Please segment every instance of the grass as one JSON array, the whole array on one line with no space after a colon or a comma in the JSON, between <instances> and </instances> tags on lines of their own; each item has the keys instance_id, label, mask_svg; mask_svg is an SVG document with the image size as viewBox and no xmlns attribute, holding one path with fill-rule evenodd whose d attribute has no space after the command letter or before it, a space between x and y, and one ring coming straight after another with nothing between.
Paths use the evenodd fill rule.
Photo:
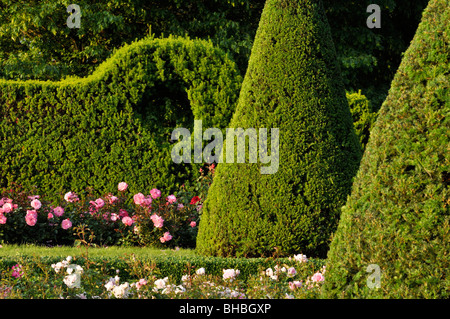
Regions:
<instances>
[{"instance_id":1,"label":"grass","mask_svg":"<svg viewBox=\"0 0 450 319\"><path fill-rule=\"evenodd\" d=\"M91 257L116 257L134 254L138 257L151 257L162 256L187 257L196 256L196 255L193 249L181 249L176 250L172 249L159 249L151 247L126 247L113 246L109 247L100 247L96 248L92 247L88 247L88 255ZM14 244L14 245L3 244L0 250L0 257L23 256L51 257L58 256L64 257L71 256L80 256L86 253L86 249L83 247L65 246L59 246L51 247L27 244L21 245Z\"/></svg>"}]
</instances>

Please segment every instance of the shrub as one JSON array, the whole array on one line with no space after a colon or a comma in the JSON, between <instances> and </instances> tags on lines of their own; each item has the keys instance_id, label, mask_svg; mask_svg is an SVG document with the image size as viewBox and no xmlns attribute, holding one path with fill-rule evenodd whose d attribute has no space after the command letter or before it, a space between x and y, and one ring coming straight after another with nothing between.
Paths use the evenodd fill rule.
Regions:
<instances>
[{"instance_id":1,"label":"shrub","mask_svg":"<svg viewBox=\"0 0 450 319\"><path fill-rule=\"evenodd\" d=\"M325 287L325 297L366 298L449 298L450 277L449 204L449 179L450 111L449 80L450 8L447 1L431 0L423 14L422 21L410 46L406 53L393 81L388 97L383 104L373 129L350 196L343 210L340 223L331 245L327 262L327 280ZM367 285L368 275L365 270L371 264L377 264L380 270L380 288L371 288Z\"/></svg>"},{"instance_id":2,"label":"shrub","mask_svg":"<svg viewBox=\"0 0 450 319\"><path fill-rule=\"evenodd\" d=\"M280 255L301 252L314 256L324 255L328 248L329 238L337 225L341 207L350 191L352 178L356 172L360 158L360 147L353 126L350 112L341 80L328 24L320 1L276 1L268 0L263 12L237 107L229 127L234 128L279 128L279 169L273 174L261 174L262 163L247 163L236 163L218 163L215 177L204 205L197 241L197 252L207 255L233 256L270 256L276 247Z\"/></svg>"},{"instance_id":3,"label":"shrub","mask_svg":"<svg viewBox=\"0 0 450 319\"><path fill-rule=\"evenodd\" d=\"M0 228L0 241L11 244L20 243L44 244L49 246L62 245L73 245L78 239L93 245L106 245L121 244L127 233L132 232L132 228L125 225L122 221L125 196L115 197L111 193L101 198L90 195L80 199L74 192L74 200L66 201L53 205L40 196L30 192L25 192L17 188L4 193L0 200L0 215L4 218ZM14 206L11 211L5 209L8 202ZM39 201L39 206L33 207L33 201Z\"/></svg>"},{"instance_id":4,"label":"shrub","mask_svg":"<svg viewBox=\"0 0 450 319\"><path fill-rule=\"evenodd\" d=\"M356 133L359 138L360 143L363 149L364 149L367 142L369 138L372 126L376 119L377 114L372 110L370 101L362 94L360 89L358 92L346 92L346 95L352 115L353 119L353 124L355 128Z\"/></svg>"},{"instance_id":5,"label":"shrub","mask_svg":"<svg viewBox=\"0 0 450 319\"><path fill-rule=\"evenodd\" d=\"M166 197L157 197L152 195L153 199L150 206L142 205L138 206L134 213L135 228L132 236L128 236L126 240L128 243L155 247L187 247L194 248L196 240L199 222L201 217L203 202L205 198L214 173L214 164L206 167L200 170L200 176L197 180L195 186L186 185L182 185L181 190L174 195L170 195Z\"/></svg>"},{"instance_id":6,"label":"shrub","mask_svg":"<svg viewBox=\"0 0 450 319\"><path fill-rule=\"evenodd\" d=\"M48 299L59 298L94 298L98 299L121 298L145 299L166 298L200 299L209 298L272 298L316 298L323 283L323 275L325 271L322 260L311 260L300 262L293 258L261 259L245 259L202 257L180 258L169 257L137 258L133 255L114 258L90 258L86 256L62 257L43 257L15 256L0 259L0 298L44 298ZM120 284L125 291L119 291Z\"/></svg>"},{"instance_id":7,"label":"shrub","mask_svg":"<svg viewBox=\"0 0 450 319\"><path fill-rule=\"evenodd\" d=\"M10 244L23 243L44 244L49 246L78 244L88 245L147 245L163 247L194 247L203 200L197 195L193 196L197 189L200 196L206 196L204 190L211 181L214 168L209 169L198 178L196 187L186 187L176 195L163 195L161 191L155 188L151 190L149 195L138 193L132 196L132 204L127 197L127 184L123 182L118 185L118 193L114 194L110 192L99 198L91 193L81 198L74 192L65 193L64 201L54 205L35 193L23 191L18 187L0 193L0 243L5 242Z\"/></svg>"},{"instance_id":8,"label":"shrub","mask_svg":"<svg viewBox=\"0 0 450 319\"><path fill-rule=\"evenodd\" d=\"M48 195L50 200L61 200L64 193L68 190L80 193L87 187L92 187L99 197L123 180L129 180L131 192L150 190L149 186L175 192L187 179L193 181L200 164L180 165L173 163L170 154L172 130L177 127L193 128L194 119L201 119L206 127L225 128L231 117L241 82L241 78L234 63L219 49L204 41L179 38L147 39L123 47L87 78L71 78L58 82L0 80L0 155L2 162L0 169L0 187L6 187L14 182L22 185L26 189L38 188L41 195Z\"/></svg>"}]
</instances>

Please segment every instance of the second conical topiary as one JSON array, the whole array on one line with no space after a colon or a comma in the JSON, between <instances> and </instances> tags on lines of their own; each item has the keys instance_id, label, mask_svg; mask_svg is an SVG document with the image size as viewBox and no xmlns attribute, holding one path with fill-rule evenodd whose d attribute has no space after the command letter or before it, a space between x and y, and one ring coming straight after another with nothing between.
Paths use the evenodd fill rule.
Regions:
<instances>
[{"instance_id":1,"label":"second conical topiary","mask_svg":"<svg viewBox=\"0 0 450 319\"><path fill-rule=\"evenodd\" d=\"M416 34L399 67L386 100L382 106L368 143L351 195L342 211L342 216L328 255L324 294L328 298L450 298L450 292L450 112L450 8L448 0L430 0Z\"/></svg>"},{"instance_id":2,"label":"second conical topiary","mask_svg":"<svg viewBox=\"0 0 450 319\"><path fill-rule=\"evenodd\" d=\"M268 256L276 252L282 254L303 253L315 256L324 256L328 248L331 233L336 229L340 214L340 209L350 192L353 177L357 170L361 154L360 146L353 127L351 115L342 83L329 27L321 1L268 0L263 11L237 107L229 128L233 129L242 128L251 137L249 144L255 143L248 156L248 151L241 159L245 159L245 163L237 163L242 153L234 156L234 163L229 162L228 151L234 143L237 147L235 154L245 149L238 142L227 139L223 155L224 163L220 163L203 209L197 241L197 252L207 255L238 256ZM264 129L267 129L267 143L264 143ZM269 164L266 157L269 153L272 160ZM267 147L268 153L260 152Z\"/></svg>"}]
</instances>

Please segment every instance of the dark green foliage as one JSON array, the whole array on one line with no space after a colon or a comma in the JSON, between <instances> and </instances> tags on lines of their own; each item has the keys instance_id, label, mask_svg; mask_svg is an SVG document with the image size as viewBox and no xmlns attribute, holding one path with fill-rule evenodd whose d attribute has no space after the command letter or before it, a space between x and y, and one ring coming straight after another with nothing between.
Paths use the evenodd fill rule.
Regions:
<instances>
[{"instance_id":1,"label":"dark green foliage","mask_svg":"<svg viewBox=\"0 0 450 319\"><path fill-rule=\"evenodd\" d=\"M68 75L84 76L89 74L117 48L136 39L141 39L151 32L157 36L180 35L208 39L231 55L244 75L258 23L265 0L219 0L197 1L175 0L77 0L82 12L81 29L69 29L66 24L68 0L41 1L35 0L0 0L0 76L9 79L44 79L58 80ZM361 1L323 0L342 73L345 88L352 91L362 89L376 111L386 97L389 85L400 62L401 55L406 49L420 20L420 15L428 0L367 0ZM367 5L377 3L381 8L382 29L368 29L365 21L369 15L366 11Z\"/></svg>"},{"instance_id":2,"label":"dark green foliage","mask_svg":"<svg viewBox=\"0 0 450 319\"><path fill-rule=\"evenodd\" d=\"M240 1L230 0L197 1L175 0L162 1L158 0L77 0L81 10L81 23L80 28L69 29L65 23L70 14L65 11L71 1L63 0L44 1L31 0L0 0L0 76L9 79L28 79L59 80L68 75L87 76L102 62L112 54L114 49L132 41L142 39L151 32L158 37L171 35L197 37L204 39L210 38L214 44L229 53L239 65L242 72L245 71L260 13L249 0Z\"/></svg>"},{"instance_id":3,"label":"dark green foliage","mask_svg":"<svg viewBox=\"0 0 450 319\"><path fill-rule=\"evenodd\" d=\"M372 102L372 106L376 112L386 97L389 85L401 60L401 55L407 48L412 38L420 20L421 14L429 0L376 0L351 1L343 0L324 0L327 17L332 31L332 35L336 48L337 56L342 72L345 88L350 91L361 90ZM366 21L370 14L366 11L369 4L376 4L380 6L381 12L381 28L370 29L366 26Z\"/></svg>"},{"instance_id":4,"label":"dark green foliage","mask_svg":"<svg viewBox=\"0 0 450 319\"><path fill-rule=\"evenodd\" d=\"M249 256L272 255L276 246L279 254L302 253L315 256L324 255L327 250L330 236L337 226L341 207L350 191L352 178L356 172L360 158L360 148L352 123L351 116L342 83L328 24L321 1L302 1L268 0L263 12L236 110L229 127L234 128L279 128L279 170L274 174L261 175L260 168L268 164L234 163L219 164L203 210L197 242L197 249L202 255Z\"/></svg>"},{"instance_id":5,"label":"dark green foliage","mask_svg":"<svg viewBox=\"0 0 450 319\"><path fill-rule=\"evenodd\" d=\"M387 100L383 104L373 129L350 196L343 210L341 220L328 255L327 276L324 289L326 297L369 298L450 298L450 236L449 148L450 144L450 48L450 8L448 0L431 0L423 15L422 21L393 81ZM366 269L369 264L378 264L381 271L381 288L369 289L366 284L367 276Z\"/></svg>"},{"instance_id":6,"label":"dark green foliage","mask_svg":"<svg viewBox=\"0 0 450 319\"><path fill-rule=\"evenodd\" d=\"M192 129L194 117L203 120L205 127L225 127L230 120L242 79L234 63L219 49L205 41L176 38L162 39L147 39L126 46L118 51L87 78L69 78L60 82L27 81L23 82L0 80L0 186L5 187L14 182L23 185L27 190L36 185L40 195L48 195L52 199L60 199L68 191L82 192L87 187L91 187L94 194L102 195L117 188L118 182L127 181L130 192L147 192L154 187L161 189L164 193L176 190L185 180L194 179L198 164L186 165L176 165L171 158L171 133L177 126Z\"/></svg>"}]
</instances>

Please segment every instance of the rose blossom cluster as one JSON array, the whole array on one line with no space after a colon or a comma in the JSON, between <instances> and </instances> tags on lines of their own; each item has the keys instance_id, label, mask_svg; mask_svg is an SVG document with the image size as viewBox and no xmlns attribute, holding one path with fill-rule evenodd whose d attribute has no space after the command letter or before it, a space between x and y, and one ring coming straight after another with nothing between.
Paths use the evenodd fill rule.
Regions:
<instances>
[{"instance_id":1,"label":"rose blossom cluster","mask_svg":"<svg viewBox=\"0 0 450 319\"><path fill-rule=\"evenodd\" d=\"M231 269L223 269L223 279L225 280L230 279L228 280L233 281L240 273L240 271L239 270Z\"/></svg>"},{"instance_id":2,"label":"rose blossom cluster","mask_svg":"<svg viewBox=\"0 0 450 319\"><path fill-rule=\"evenodd\" d=\"M19 278L23 276L24 274L23 269L22 271L22 266L18 264L12 266L12 272L11 276L14 278Z\"/></svg>"},{"instance_id":3,"label":"rose blossom cluster","mask_svg":"<svg viewBox=\"0 0 450 319\"><path fill-rule=\"evenodd\" d=\"M64 198L66 201L70 203L79 201L78 195L72 192L69 192L65 194Z\"/></svg>"},{"instance_id":4,"label":"rose blossom cluster","mask_svg":"<svg viewBox=\"0 0 450 319\"><path fill-rule=\"evenodd\" d=\"M177 200L177 198L172 194L173 195L169 195L166 199L168 204L172 204L176 202Z\"/></svg>"},{"instance_id":5,"label":"rose blossom cluster","mask_svg":"<svg viewBox=\"0 0 450 319\"><path fill-rule=\"evenodd\" d=\"M130 217L126 210L119 207L113 207L116 203L120 202L119 198L111 193L96 199L88 201L89 205L87 211L79 211L79 218L89 214L95 217L103 217L104 220L113 222L120 221L127 226L134 226L133 230L135 234L139 234L139 213ZM66 207L63 205L55 207L51 206L46 207L41 203L39 195L28 196L29 201L28 203L29 207L25 209L26 214L24 218L27 226L33 227L39 223L43 218L44 211L50 226L56 226L55 222L57 218L64 216ZM158 212L151 212L153 201L162 197L162 192L156 188L152 188L148 195L138 193L133 196L133 203L144 208L146 213L150 211L150 218L155 228L163 229L165 221L162 214ZM0 198L0 224L6 224L7 218L7 214L18 208L18 204L13 204L13 200L8 198ZM180 203L175 195L171 194L165 198L165 205L164 210L174 208L180 211L188 210L192 209ZM64 200L67 204L76 203L84 204L75 192L71 191L64 194ZM77 217L63 218L60 219L60 227L67 230L74 226L73 224ZM158 241L165 243L173 239L173 235L168 231L162 231ZM201 209L202 199L198 196L194 196L188 203L198 209L197 210ZM127 182L120 182L117 186L118 192L125 192L128 188ZM186 224L192 228L197 227L197 222L190 216ZM67 217L71 216L80 207L76 206L70 212ZM119 211L112 212L108 212L110 208Z\"/></svg>"},{"instance_id":6,"label":"rose blossom cluster","mask_svg":"<svg viewBox=\"0 0 450 319\"><path fill-rule=\"evenodd\" d=\"M166 278L155 280L154 285L153 291L155 292L159 292L159 290L163 290L160 292L163 294L167 294L173 292L176 294L182 293L186 291L185 286L184 288L182 284L177 286L173 284L169 284L168 281L169 283L168 277L164 277Z\"/></svg>"},{"instance_id":7,"label":"rose blossom cluster","mask_svg":"<svg viewBox=\"0 0 450 319\"><path fill-rule=\"evenodd\" d=\"M7 220L7 218L5 214L10 213L15 209L19 208L18 207L18 205L13 203L12 199L7 198L3 198L1 199L0 200L0 224L5 224Z\"/></svg>"},{"instance_id":8,"label":"rose blossom cluster","mask_svg":"<svg viewBox=\"0 0 450 319\"><path fill-rule=\"evenodd\" d=\"M264 274L269 277L273 280L278 280L278 275L281 273L286 273L286 274L288 278L293 277L298 273L294 267L289 267L287 270L285 266L281 267L277 266L279 265L275 265L275 271L270 268L269 268L265 270Z\"/></svg>"},{"instance_id":9,"label":"rose blossom cluster","mask_svg":"<svg viewBox=\"0 0 450 319\"><path fill-rule=\"evenodd\" d=\"M161 236L160 239L161 243L164 243L171 240L172 238L172 237L169 232L165 232L162 238Z\"/></svg>"},{"instance_id":10,"label":"rose blossom cluster","mask_svg":"<svg viewBox=\"0 0 450 319\"><path fill-rule=\"evenodd\" d=\"M107 201L110 205L114 205L118 202L119 198L110 193L105 196L106 202L103 198L98 198L94 201L90 201L90 207L89 214L93 215L99 212L99 210L105 207ZM119 209L119 214L106 212L102 214L103 219L107 220L116 221L121 220L124 225L128 226L132 226L135 222L134 217L130 217L127 211L123 209ZM143 206L151 204L151 198L145 198L144 194L139 193L134 196L134 201L135 203ZM118 191L122 192L126 191L128 187L128 184L124 182L120 182L118 185Z\"/></svg>"},{"instance_id":11,"label":"rose blossom cluster","mask_svg":"<svg viewBox=\"0 0 450 319\"><path fill-rule=\"evenodd\" d=\"M163 227L164 219L156 214L153 214L150 218L152 221L154 225L154 227L158 228L162 228Z\"/></svg>"},{"instance_id":12,"label":"rose blossom cluster","mask_svg":"<svg viewBox=\"0 0 450 319\"><path fill-rule=\"evenodd\" d=\"M141 193L138 193L133 196L134 203L137 205L139 205L145 207L151 207L152 199L151 195L148 195L146 196Z\"/></svg>"},{"instance_id":13,"label":"rose blossom cluster","mask_svg":"<svg viewBox=\"0 0 450 319\"><path fill-rule=\"evenodd\" d=\"M104 285L108 292L112 293L113 294L115 298L121 298L119 299L125 298L129 295L130 285L128 282L122 283L124 284L119 284L120 280L120 277L116 276L113 278L109 278L108 282Z\"/></svg>"},{"instance_id":14,"label":"rose blossom cluster","mask_svg":"<svg viewBox=\"0 0 450 319\"><path fill-rule=\"evenodd\" d=\"M66 271L68 275L64 277L63 281L69 289L70 288L80 288L81 286L81 276L84 271L82 267L76 264L69 264L73 257L69 256L66 258L67 259L60 262L51 265L51 269L52 267L56 273L59 273L62 268L66 268Z\"/></svg>"},{"instance_id":15,"label":"rose blossom cluster","mask_svg":"<svg viewBox=\"0 0 450 319\"><path fill-rule=\"evenodd\" d=\"M35 210L27 210L27 212L25 218L26 223L30 226L34 226L36 224L37 220L37 211Z\"/></svg>"}]
</instances>

